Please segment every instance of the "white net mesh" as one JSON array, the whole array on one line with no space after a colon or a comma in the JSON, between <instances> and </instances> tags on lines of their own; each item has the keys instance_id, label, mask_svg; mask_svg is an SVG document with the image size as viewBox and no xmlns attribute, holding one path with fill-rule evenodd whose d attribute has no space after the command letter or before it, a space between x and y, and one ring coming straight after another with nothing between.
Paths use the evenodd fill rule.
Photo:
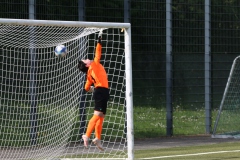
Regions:
<instances>
[{"instance_id":1,"label":"white net mesh","mask_svg":"<svg viewBox=\"0 0 240 160\"><path fill-rule=\"evenodd\" d=\"M90 149L84 149L81 136L85 131L87 124L93 113L94 102L93 104L92 94L87 93L83 90L85 82L85 75L78 70L76 66L79 60L87 58L93 59L98 35L100 28L58 27L54 26L43 26L11 25L1 24L0 27L0 90L0 151L1 159L42 159L67 158L123 158L127 157L126 148L125 117L125 88L124 33L119 29L104 29L102 41L102 55L101 62L107 71L108 75L110 90L110 98L108 105L107 114L104 121L102 136L102 141L105 152L100 152L95 145L90 143ZM68 52L67 56L63 58L59 58L55 56L54 51L55 47L60 44L64 44L67 48Z\"/></svg>"}]
</instances>

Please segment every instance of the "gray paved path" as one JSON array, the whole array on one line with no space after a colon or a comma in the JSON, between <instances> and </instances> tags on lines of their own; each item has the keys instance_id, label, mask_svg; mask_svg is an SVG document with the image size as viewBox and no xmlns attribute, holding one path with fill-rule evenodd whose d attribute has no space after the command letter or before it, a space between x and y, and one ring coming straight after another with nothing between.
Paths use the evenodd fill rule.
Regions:
<instances>
[{"instance_id":1,"label":"gray paved path","mask_svg":"<svg viewBox=\"0 0 240 160\"><path fill-rule=\"evenodd\" d=\"M134 149L137 150L141 150L155 148L166 148L184 146L202 145L207 144L214 144L226 142L236 142L236 141L240 142L240 139L228 138L211 138L211 136L188 136L186 137L165 137L150 139L135 140Z\"/></svg>"}]
</instances>

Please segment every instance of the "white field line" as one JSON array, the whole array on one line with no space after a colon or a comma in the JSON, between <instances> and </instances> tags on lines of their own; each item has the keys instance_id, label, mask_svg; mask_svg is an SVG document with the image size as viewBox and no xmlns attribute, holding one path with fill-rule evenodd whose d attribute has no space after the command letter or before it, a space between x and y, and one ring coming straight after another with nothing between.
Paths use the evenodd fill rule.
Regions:
<instances>
[{"instance_id":1,"label":"white field line","mask_svg":"<svg viewBox=\"0 0 240 160\"><path fill-rule=\"evenodd\" d=\"M210 154L223 153L238 152L240 152L240 150L234 150L230 151L223 151L209 152L200 153L190 154L175 155L165 156L156 157L142 158L143 159L156 159L167 158L182 157L189 156L204 155Z\"/></svg>"}]
</instances>

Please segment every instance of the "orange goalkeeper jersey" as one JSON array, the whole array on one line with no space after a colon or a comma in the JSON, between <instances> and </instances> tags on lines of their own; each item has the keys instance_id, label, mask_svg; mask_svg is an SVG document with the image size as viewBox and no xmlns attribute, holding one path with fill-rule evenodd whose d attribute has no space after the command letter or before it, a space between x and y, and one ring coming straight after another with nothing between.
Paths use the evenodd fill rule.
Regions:
<instances>
[{"instance_id":1,"label":"orange goalkeeper jersey","mask_svg":"<svg viewBox=\"0 0 240 160\"><path fill-rule=\"evenodd\" d=\"M87 74L87 81L85 85L85 90L88 91L89 91L91 85L94 84L95 88L100 87L108 88L108 81L107 74L104 68L100 63L102 48L101 44L99 43L97 43L97 45L95 55L94 61L90 64Z\"/></svg>"}]
</instances>

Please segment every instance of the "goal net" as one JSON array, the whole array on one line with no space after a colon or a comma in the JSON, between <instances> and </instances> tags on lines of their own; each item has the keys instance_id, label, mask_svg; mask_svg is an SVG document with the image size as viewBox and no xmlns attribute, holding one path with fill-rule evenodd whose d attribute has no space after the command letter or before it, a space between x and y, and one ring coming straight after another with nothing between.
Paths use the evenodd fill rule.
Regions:
<instances>
[{"instance_id":1,"label":"goal net","mask_svg":"<svg viewBox=\"0 0 240 160\"><path fill-rule=\"evenodd\" d=\"M133 159L133 142L132 97L131 39L130 24L126 23L109 23L87 22L53 21L34 20L0 19L0 118L0 151L1 159L13 160L58 159L83 159L87 158L96 159ZM104 151L100 151L91 141L94 137L93 132L89 142L90 146L87 150L83 145L82 135L86 132L86 128L89 121L93 114L94 103L92 94L85 92L84 87L86 80L86 75L79 71L77 67L78 61L82 59L93 59L99 31L103 31L102 38L102 54L101 61L108 75L110 94L106 116L103 123L102 140ZM55 47L60 44L66 45L67 51L67 55L62 58L55 56L54 51Z\"/></svg>"},{"instance_id":2,"label":"goal net","mask_svg":"<svg viewBox=\"0 0 240 160\"><path fill-rule=\"evenodd\" d=\"M237 56L233 62L232 66L227 83L225 89L224 93L218 112L213 131L212 137L215 138L240 138L240 127L238 122L239 118L240 108L240 78L239 80L240 74L240 55L238 58Z\"/></svg>"}]
</instances>

